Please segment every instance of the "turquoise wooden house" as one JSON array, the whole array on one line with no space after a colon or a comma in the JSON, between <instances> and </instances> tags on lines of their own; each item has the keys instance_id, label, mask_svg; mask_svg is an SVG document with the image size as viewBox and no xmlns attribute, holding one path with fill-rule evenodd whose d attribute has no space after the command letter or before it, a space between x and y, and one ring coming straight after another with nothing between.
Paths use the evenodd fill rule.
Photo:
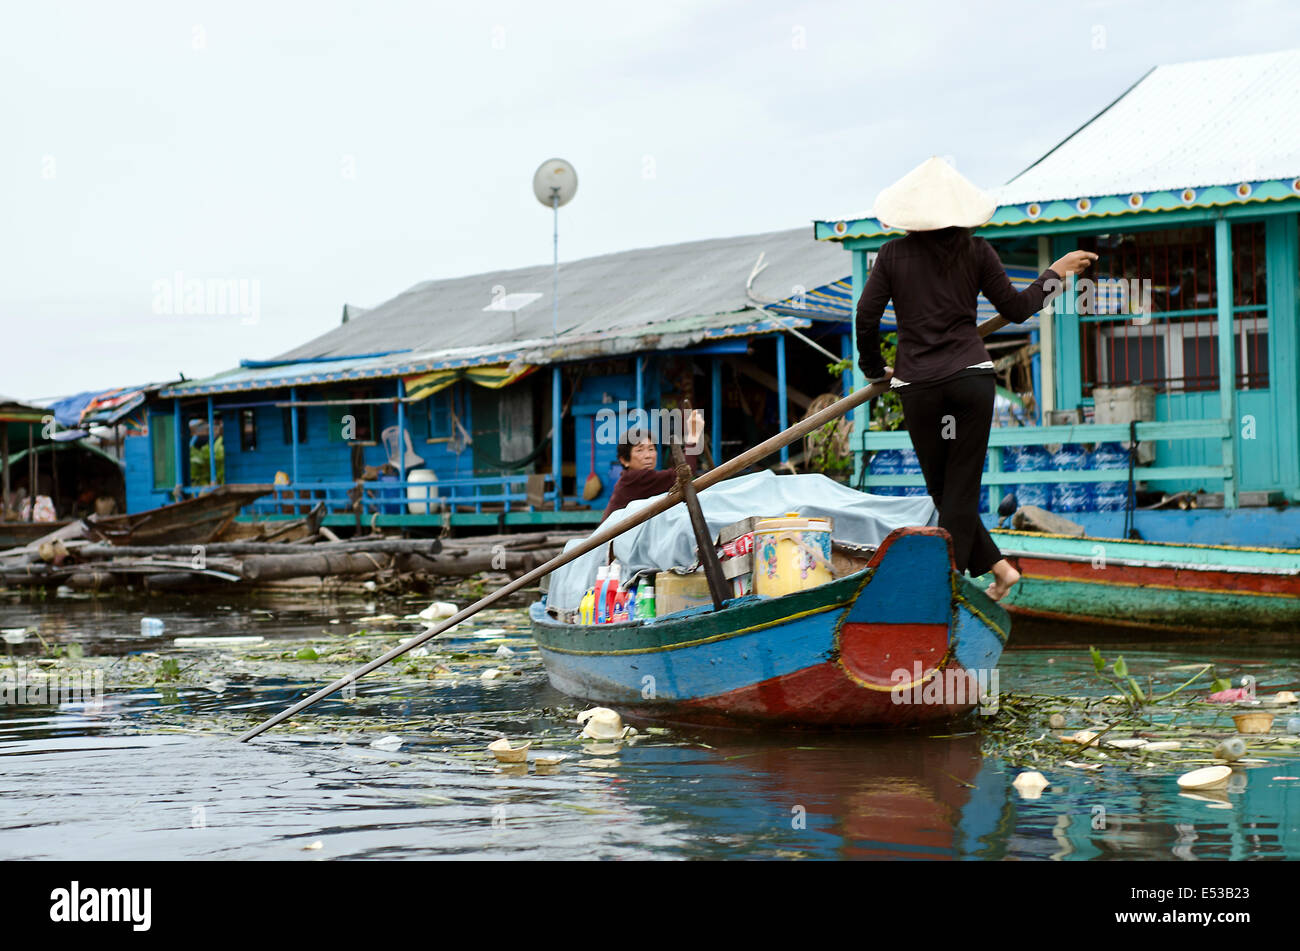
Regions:
<instances>
[{"instance_id":1,"label":"turquoise wooden house","mask_svg":"<svg viewBox=\"0 0 1300 951\"><path fill-rule=\"evenodd\" d=\"M985 480L995 500L1009 486L1127 483L1129 472L1076 466L1056 471L1008 471L1008 460L1025 447L1117 444L1129 440L1128 425L1095 422L1097 395L1133 385L1154 391L1154 418L1136 425L1138 442L1154 446L1154 458L1140 457L1133 476L1140 487L1168 493L1199 490L1220 495L1222 508L1131 512L1129 519L1147 539L1300 547L1300 484L1300 337L1296 299L1300 268L1300 50L1155 67L1128 91L996 192L1000 206L991 221L976 232L994 244L1004 262L1038 271L1067 250L1081 247L1101 255L1086 284L1071 285L1037 319L1034 393L1039 411L1031 426L994 429ZM874 251L896 235L868 212L814 222L818 240L840 244L851 252L854 298L862 291ZM877 451L911 449L906 433L859 430L854 435L862 486L923 485L919 474L872 474L870 461ZM1126 512L1080 511L1067 513L1096 536L1121 537ZM1073 417L1080 422L1041 426Z\"/></svg>"},{"instance_id":2,"label":"turquoise wooden house","mask_svg":"<svg viewBox=\"0 0 1300 951\"><path fill-rule=\"evenodd\" d=\"M128 511L137 511L201 492L214 483L281 483L245 515L288 519L324 501L328 524L382 526L589 524L599 518L620 470L604 420L635 421L639 413L689 400L707 413L709 442L705 465L737 453L792 422L816 396L848 383L827 373L828 364L850 353L851 331L843 311L822 309L806 289L846 283L844 255L800 229L625 251L559 265L559 324L553 328L550 265L423 282L373 309L346 308L341 322L314 339L271 359L249 360L223 374L167 385L148 399L145 433L126 442ZM582 495L592 472L602 484L594 499Z\"/></svg>"}]
</instances>

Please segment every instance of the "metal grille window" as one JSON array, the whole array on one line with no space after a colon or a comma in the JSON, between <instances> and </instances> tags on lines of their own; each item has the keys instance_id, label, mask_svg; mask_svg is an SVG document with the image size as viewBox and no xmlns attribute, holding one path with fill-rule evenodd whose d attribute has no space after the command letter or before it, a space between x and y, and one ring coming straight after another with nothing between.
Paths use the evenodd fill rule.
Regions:
<instances>
[{"instance_id":1,"label":"metal grille window","mask_svg":"<svg viewBox=\"0 0 1300 951\"><path fill-rule=\"evenodd\" d=\"M1099 253L1099 260L1087 274L1094 284L1078 298L1083 392L1087 397L1097 385L1147 384L1162 392L1188 392L1218 389L1217 290L1215 286L1215 251L1212 227L1095 235L1080 241L1079 247ZM1260 389L1268 387L1268 342L1264 226L1258 222L1232 225L1236 386L1240 389Z\"/></svg>"}]
</instances>

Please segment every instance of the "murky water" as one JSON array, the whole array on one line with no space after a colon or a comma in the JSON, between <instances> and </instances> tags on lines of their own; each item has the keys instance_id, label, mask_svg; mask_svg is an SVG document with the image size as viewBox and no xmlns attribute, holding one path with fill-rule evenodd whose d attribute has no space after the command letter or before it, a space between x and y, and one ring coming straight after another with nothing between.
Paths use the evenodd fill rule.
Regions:
<instances>
[{"instance_id":1,"label":"murky water","mask_svg":"<svg viewBox=\"0 0 1300 951\"><path fill-rule=\"evenodd\" d=\"M335 699L246 745L233 741L237 731L283 708L352 664L325 656L378 613L405 614L412 603L194 597L181 599L11 599L0 602L0 628L35 626L40 635L6 647L16 665L73 645L127 667L174 658L181 671L165 680L113 676L103 704L13 705L0 708L0 857L80 859L199 858L319 859L392 857L575 858L1242 859L1300 857L1300 761L1280 753L1242 771L1225 793L1198 799L1179 794L1172 772L1117 764L1097 769L1045 767L1051 786L1037 799L1023 799L1010 784L1017 770L969 723L914 733L853 735L647 732L617 750L578 741L572 717L581 705L553 691L528 640L523 611L501 612L465 630L402 673L362 681L353 700ZM1256 675L1263 693L1300 684L1300 650L1281 644L1250 648L1248 634L1229 638L1122 648L1130 667L1143 675L1186 663L1213 663L1221 673ZM1008 651L1000 668L1002 693L1071 693L1096 687L1087 653L1089 631L1055 631ZM534 751L566 757L553 770L502 767L484 753L487 743L501 735L534 741ZM186 652L170 646L177 635L267 637L259 653ZM321 661L304 663L276 651L312 639ZM162 637L140 638L142 614L164 619ZM482 671L500 663L502 677L484 681Z\"/></svg>"}]
</instances>

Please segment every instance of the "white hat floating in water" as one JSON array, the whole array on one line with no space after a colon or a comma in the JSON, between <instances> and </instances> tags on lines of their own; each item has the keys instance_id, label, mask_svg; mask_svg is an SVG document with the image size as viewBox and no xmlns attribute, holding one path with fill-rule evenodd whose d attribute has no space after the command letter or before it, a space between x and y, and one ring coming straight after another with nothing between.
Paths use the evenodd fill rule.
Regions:
<instances>
[{"instance_id":1,"label":"white hat floating in water","mask_svg":"<svg viewBox=\"0 0 1300 951\"><path fill-rule=\"evenodd\" d=\"M997 202L990 194L977 187L945 160L936 156L930 158L879 193L873 207L873 215L887 226L908 231L929 231L952 227L974 228L989 221L997 210Z\"/></svg>"},{"instance_id":2,"label":"white hat floating in water","mask_svg":"<svg viewBox=\"0 0 1300 951\"><path fill-rule=\"evenodd\" d=\"M584 725L581 735L585 738L611 740L621 739L636 732L633 728L624 726L620 716L616 711L602 707L596 707L580 713L576 721Z\"/></svg>"}]
</instances>

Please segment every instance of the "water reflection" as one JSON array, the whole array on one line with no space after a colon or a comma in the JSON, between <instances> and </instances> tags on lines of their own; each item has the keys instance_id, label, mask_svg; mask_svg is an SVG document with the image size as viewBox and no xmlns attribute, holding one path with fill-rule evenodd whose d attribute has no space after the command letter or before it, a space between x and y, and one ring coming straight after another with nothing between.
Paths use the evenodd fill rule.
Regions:
<instances>
[{"instance_id":1,"label":"water reflection","mask_svg":"<svg viewBox=\"0 0 1300 951\"><path fill-rule=\"evenodd\" d=\"M1222 793L1182 795L1169 773L1043 768L1049 784L1038 799L1022 798L1010 784L1015 775L967 725L923 732L852 735L658 731L613 751L578 744L572 702L550 688L532 650L519 647L520 676L486 684L473 677L444 683L403 680L364 682L354 702L327 701L295 729L280 729L248 746L232 741L237 729L286 706L317 685L294 677L231 673L222 683L161 685L110 693L103 703L0 709L0 858L271 858L317 860L364 857L637 858L765 858L951 860L1265 859L1300 856L1300 764L1280 758L1243 770ZM353 619L377 610L366 602L272 606L274 622L256 621L251 607L195 600L166 618L164 640L182 634L319 633L331 618ZM63 616L51 605L4 603L0 626L36 623L112 653L139 649L139 605L81 601ZM1124 648L1130 663L1148 671L1197 661L1253 672L1268 689L1294 687L1300 670L1292 649L1201 643ZM1014 692L1072 692L1092 684L1085 652L1063 642L1009 650L1002 665L1002 688ZM554 770L501 769L483 750L502 733L567 758ZM389 731L400 736L397 750L374 749L368 744Z\"/></svg>"}]
</instances>

